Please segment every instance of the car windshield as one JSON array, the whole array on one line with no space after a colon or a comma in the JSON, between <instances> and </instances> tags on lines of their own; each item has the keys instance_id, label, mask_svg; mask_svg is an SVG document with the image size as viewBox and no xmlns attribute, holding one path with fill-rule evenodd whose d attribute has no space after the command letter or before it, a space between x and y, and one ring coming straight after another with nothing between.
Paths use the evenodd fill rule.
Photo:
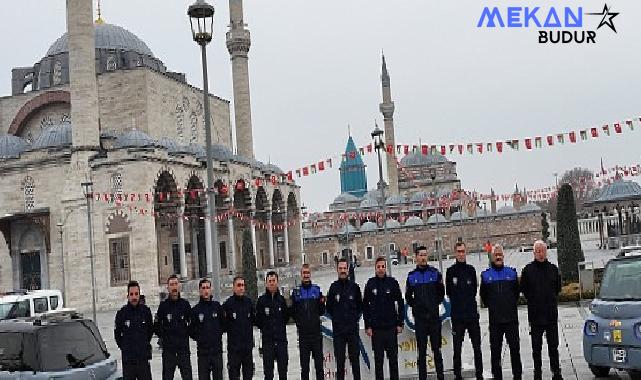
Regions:
<instances>
[{"instance_id":1,"label":"car windshield","mask_svg":"<svg viewBox=\"0 0 641 380\"><path fill-rule=\"evenodd\" d=\"M621 260L614 260L609 262L605 271L600 291L600 298L604 300L618 300L622 301L631 300L637 300L641 301L641 269L641 256L640 258Z\"/></svg>"},{"instance_id":2,"label":"car windshield","mask_svg":"<svg viewBox=\"0 0 641 380\"><path fill-rule=\"evenodd\" d=\"M10 319L22 317L26 317L30 316L30 309L28 300L21 301L4 303L0 303L0 320L6 319Z\"/></svg>"},{"instance_id":3,"label":"car windshield","mask_svg":"<svg viewBox=\"0 0 641 380\"><path fill-rule=\"evenodd\" d=\"M106 350L103 344L98 331L93 325L85 321L80 321L77 323L67 323L43 329L39 336L40 347L39 347L42 363L42 369L45 371L58 371L73 368L80 368L107 359Z\"/></svg>"}]
</instances>

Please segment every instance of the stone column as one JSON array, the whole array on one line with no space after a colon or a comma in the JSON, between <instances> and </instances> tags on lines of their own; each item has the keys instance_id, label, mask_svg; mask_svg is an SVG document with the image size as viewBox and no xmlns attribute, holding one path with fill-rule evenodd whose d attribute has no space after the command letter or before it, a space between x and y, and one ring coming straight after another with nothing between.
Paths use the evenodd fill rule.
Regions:
<instances>
[{"instance_id":1,"label":"stone column","mask_svg":"<svg viewBox=\"0 0 641 380\"><path fill-rule=\"evenodd\" d=\"M184 204L180 204L178 207L178 212L179 216L177 220L177 231L179 248L180 266L180 276L182 280L186 280L188 278L187 274L186 255L185 248L184 225Z\"/></svg>"},{"instance_id":2,"label":"stone column","mask_svg":"<svg viewBox=\"0 0 641 380\"><path fill-rule=\"evenodd\" d=\"M272 218L271 211L267 216L268 238L269 259L270 267L273 268L274 266L274 246L273 231Z\"/></svg>"},{"instance_id":3,"label":"stone column","mask_svg":"<svg viewBox=\"0 0 641 380\"><path fill-rule=\"evenodd\" d=\"M232 272L236 273L237 268L236 267L236 246L233 216L231 213L228 218L228 239L229 243L230 261L229 265Z\"/></svg>"},{"instance_id":4,"label":"stone column","mask_svg":"<svg viewBox=\"0 0 641 380\"><path fill-rule=\"evenodd\" d=\"M254 255L256 264L256 268L259 268L258 253L256 238L256 233L255 220L256 214L253 210L250 214L250 230Z\"/></svg>"},{"instance_id":5,"label":"stone column","mask_svg":"<svg viewBox=\"0 0 641 380\"><path fill-rule=\"evenodd\" d=\"M214 248L212 247L211 234L211 223L215 223L209 217L205 217L205 244L206 254L207 272L208 274L213 272L213 256Z\"/></svg>"},{"instance_id":6,"label":"stone column","mask_svg":"<svg viewBox=\"0 0 641 380\"><path fill-rule=\"evenodd\" d=\"M198 236L198 231L199 223L198 219L192 223L191 234L191 247L192 261L194 268L195 277L200 277L200 259L199 255Z\"/></svg>"},{"instance_id":7,"label":"stone column","mask_svg":"<svg viewBox=\"0 0 641 380\"><path fill-rule=\"evenodd\" d=\"M289 244L289 239L288 228L289 230L288 222L288 218L287 205L286 203L283 212L283 220L284 242L285 260L285 264L289 264L290 259Z\"/></svg>"}]
</instances>

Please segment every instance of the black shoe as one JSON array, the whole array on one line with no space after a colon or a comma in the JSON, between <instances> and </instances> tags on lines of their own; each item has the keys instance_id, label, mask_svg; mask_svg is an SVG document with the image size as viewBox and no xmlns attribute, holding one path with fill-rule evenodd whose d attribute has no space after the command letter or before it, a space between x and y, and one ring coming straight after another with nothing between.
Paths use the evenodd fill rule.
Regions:
<instances>
[{"instance_id":1,"label":"black shoe","mask_svg":"<svg viewBox=\"0 0 641 380\"><path fill-rule=\"evenodd\" d=\"M552 380L563 380L563 378L560 372L557 372L553 374Z\"/></svg>"},{"instance_id":2,"label":"black shoe","mask_svg":"<svg viewBox=\"0 0 641 380\"><path fill-rule=\"evenodd\" d=\"M542 380L542 372L540 371L536 371L535 370L533 379L536 380Z\"/></svg>"}]
</instances>

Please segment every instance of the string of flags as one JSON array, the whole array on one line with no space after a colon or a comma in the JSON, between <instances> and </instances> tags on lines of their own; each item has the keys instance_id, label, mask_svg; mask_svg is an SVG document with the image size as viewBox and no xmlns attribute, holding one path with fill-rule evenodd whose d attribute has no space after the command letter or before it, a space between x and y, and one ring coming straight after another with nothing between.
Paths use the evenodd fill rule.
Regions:
<instances>
[{"instance_id":1,"label":"string of flags","mask_svg":"<svg viewBox=\"0 0 641 380\"><path fill-rule=\"evenodd\" d=\"M490 142L473 142L438 144L397 144L396 146L389 144L385 146L385 154L407 155L411 153L419 153L425 155L468 155L494 153L501 154L508 150L515 151L530 151L548 147L561 146L604 137L621 134L626 130L635 131L635 123L641 126L641 116L634 119L627 119L622 122L616 122L600 126L545 135L515 139L501 139ZM374 145L370 143L354 150L320 160L288 172L287 176L291 180L294 172L296 178L304 177L322 172L332 167L336 164L348 160L354 160L358 155L372 154L375 150Z\"/></svg>"}]
</instances>

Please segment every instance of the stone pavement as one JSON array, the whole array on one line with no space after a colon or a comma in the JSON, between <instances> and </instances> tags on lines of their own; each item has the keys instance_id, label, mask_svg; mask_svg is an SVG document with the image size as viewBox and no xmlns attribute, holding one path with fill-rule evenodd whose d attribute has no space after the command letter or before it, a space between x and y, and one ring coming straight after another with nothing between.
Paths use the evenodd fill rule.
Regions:
<instances>
[{"instance_id":1,"label":"stone pavement","mask_svg":"<svg viewBox=\"0 0 641 380\"><path fill-rule=\"evenodd\" d=\"M588 303L582 305L570 304L560 306L559 313L560 357L564 379L582 380L587 379L595 379L583 358L582 349L583 319L587 313ZM524 371L524 379L532 379L531 343L528 330L526 308L522 306L519 310L520 321L521 355ZM116 311L98 313L98 325L109 350L120 362L120 353L113 338L113 319ZM300 379L298 351L295 326L291 325L287 327L289 346L289 379ZM490 362L488 320L487 310L481 309L481 319L483 358L486 379L490 377ZM517 268L519 272L532 258L532 253L506 252L506 264ZM152 342L154 349L151 365L154 379L161 379L161 352L158 348L155 336ZM316 272L312 278L326 292L336 275L332 272ZM373 274L373 268L357 268L356 276L363 289L367 279ZM487 266L487 259L481 255L480 260L476 254L471 254L468 258L468 262L476 267L478 272ZM472 368L473 363L471 346L469 340L465 340L463 352L463 363ZM503 356L504 379L511 379L509 351L504 343ZM588 251L584 254L588 260L606 258L613 256L613 251ZM395 277L403 280L412 268L411 264L393 267ZM256 370L254 379L263 379L262 363L257 347L254 351ZM544 378L551 378L549 371L549 362L546 357L546 347L544 342L543 354ZM195 378L197 370L195 345L192 341L192 365ZM610 379L629 379L628 374L611 371ZM556 262L556 252L552 249L549 254L551 262ZM452 264L452 260L447 260L443 262L444 269ZM373 374L363 374L363 379L373 378ZM259 334L256 330L254 335L258 346ZM177 371L175 379L181 379ZM437 262L431 264L437 266Z\"/></svg>"}]
</instances>

